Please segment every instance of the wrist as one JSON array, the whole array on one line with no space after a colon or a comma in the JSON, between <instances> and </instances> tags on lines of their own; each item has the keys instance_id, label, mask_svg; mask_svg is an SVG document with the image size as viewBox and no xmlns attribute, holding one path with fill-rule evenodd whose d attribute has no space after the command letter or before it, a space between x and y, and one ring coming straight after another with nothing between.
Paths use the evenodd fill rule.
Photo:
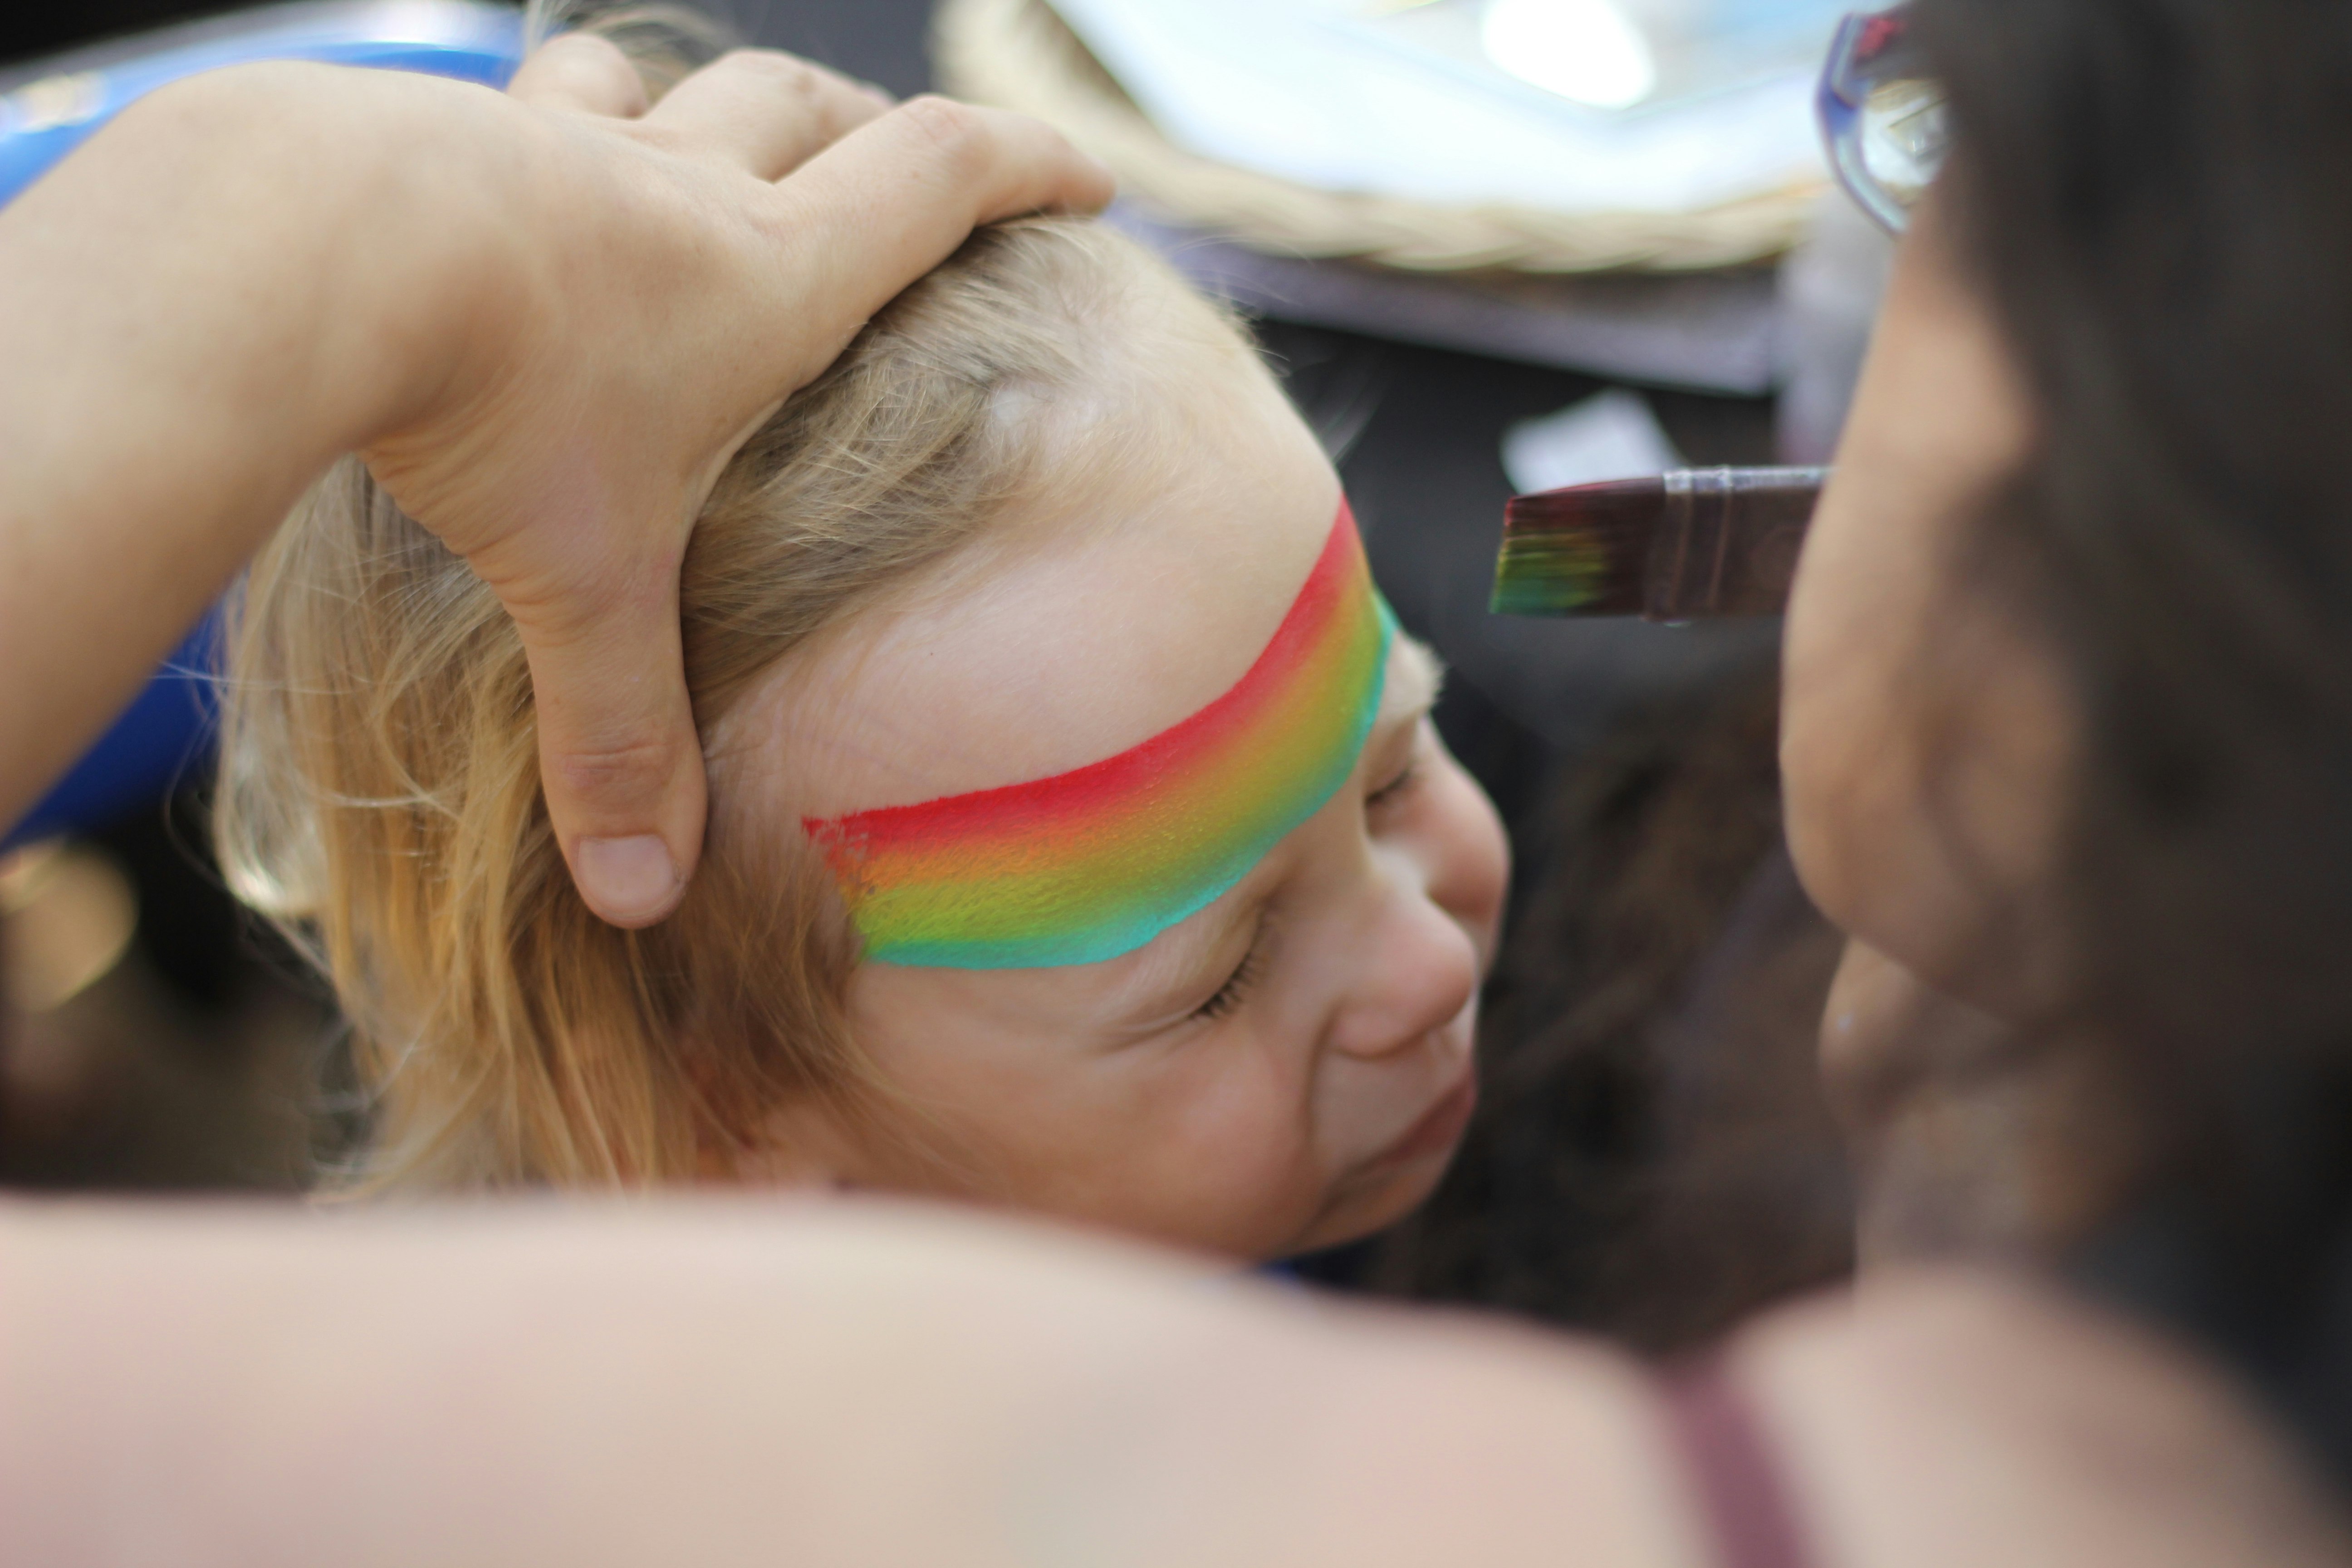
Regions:
<instances>
[{"instance_id":1,"label":"wrist","mask_svg":"<svg viewBox=\"0 0 2352 1568\"><path fill-rule=\"evenodd\" d=\"M330 461L396 428L463 377L467 334L495 318L500 258L513 255L494 220L519 162L454 149L469 136L506 149L526 144L513 133L482 139L483 119L509 107L489 90L385 72L269 65L218 72L161 90L133 107L0 212L0 824L12 820L119 709Z\"/></svg>"},{"instance_id":2,"label":"wrist","mask_svg":"<svg viewBox=\"0 0 2352 1568\"><path fill-rule=\"evenodd\" d=\"M127 110L117 129L116 174L136 183L145 205L128 213L121 247L150 279L160 254L180 277L185 347L202 353L214 336L239 342L236 353L212 359L205 374L228 380L221 405L277 434L283 455L310 470L410 421L440 396L491 316L501 275L496 163L483 152L499 142L484 120L512 116L512 106L491 89L410 74L288 63L238 67L173 84Z\"/></svg>"}]
</instances>

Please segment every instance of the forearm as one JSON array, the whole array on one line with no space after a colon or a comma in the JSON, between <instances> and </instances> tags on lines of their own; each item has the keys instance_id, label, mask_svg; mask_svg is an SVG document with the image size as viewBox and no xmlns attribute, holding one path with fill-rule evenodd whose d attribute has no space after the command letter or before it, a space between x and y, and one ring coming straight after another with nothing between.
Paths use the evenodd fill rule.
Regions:
<instances>
[{"instance_id":1,"label":"forearm","mask_svg":"<svg viewBox=\"0 0 2352 1568\"><path fill-rule=\"evenodd\" d=\"M614 1213L543 1207L321 1220L289 1211L0 1207L0 1547L8 1561L114 1563L165 1547L176 1562L257 1565L319 1561L321 1541L347 1563L871 1563L1285 1564L1661 1563L1627 1497L1644 1494L1642 1447L1622 1438L1640 1385L1612 1360L1493 1331L1463 1335L1362 1314L1319 1312L1296 1294L1214 1279L1205 1269L1032 1228L874 1205L773 1203Z\"/></svg>"},{"instance_id":2,"label":"forearm","mask_svg":"<svg viewBox=\"0 0 2352 1568\"><path fill-rule=\"evenodd\" d=\"M464 312L432 298L464 283L464 225L445 195L436 222L418 223L420 170L432 169L430 140L459 130L419 111L446 101L459 121L487 91L368 73L281 66L241 68L169 88L134 107L0 216L0 826L14 820L109 721L327 462L387 426L428 390Z\"/></svg>"}]
</instances>

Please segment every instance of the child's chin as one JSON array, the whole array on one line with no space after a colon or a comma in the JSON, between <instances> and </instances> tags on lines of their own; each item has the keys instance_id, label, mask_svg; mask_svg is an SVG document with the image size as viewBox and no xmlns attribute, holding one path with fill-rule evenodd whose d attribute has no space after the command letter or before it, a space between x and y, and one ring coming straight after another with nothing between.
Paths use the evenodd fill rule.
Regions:
<instances>
[{"instance_id":1,"label":"child's chin","mask_svg":"<svg viewBox=\"0 0 2352 1568\"><path fill-rule=\"evenodd\" d=\"M1367 1188L1325 1216L1294 1246L1285 1248L1281 1256L1287 1258L1325 1251L1362 1240L1402 1222L1428 1200L1442 1180L1455 1151L1451 1148L1443 1152L1399 1168L1376 1186Z\"/></svg>"}]
</instances>

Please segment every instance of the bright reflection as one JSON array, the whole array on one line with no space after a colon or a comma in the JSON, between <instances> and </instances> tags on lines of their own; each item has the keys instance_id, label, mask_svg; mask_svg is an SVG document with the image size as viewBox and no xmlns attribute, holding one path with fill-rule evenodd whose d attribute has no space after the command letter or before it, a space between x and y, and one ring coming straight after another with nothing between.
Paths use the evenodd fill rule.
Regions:
<instances>
[{"instance_id":1,"label":"bright reflection","mask_svg":"<svg viewBox=\"0 0 2352 1568\"><path fill-rule=\"evenodd\" d=\"M1577 102L1605 109L1624 109L1647 98L1657 86L1657 68L1647 41L1612 0L1488 0L1481 28L1484 51L1498 66L1523 79Z\"/></svg>"}]
</instances>

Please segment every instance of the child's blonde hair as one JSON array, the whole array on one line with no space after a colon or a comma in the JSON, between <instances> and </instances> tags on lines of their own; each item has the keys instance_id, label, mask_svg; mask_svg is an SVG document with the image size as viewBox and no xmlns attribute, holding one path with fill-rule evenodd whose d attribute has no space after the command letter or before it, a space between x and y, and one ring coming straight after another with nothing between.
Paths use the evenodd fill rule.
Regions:
<instances>
[{"instance_id":1,"label":"child's blonde hair","mask_svg":"<svg viewBox=\"0 0 2352 1568\"><path fill-rule=\"evenodd\" d=\"M236 892L286 928L331 980L346 1013L373 1134L352 1185L636 1184L690 1178L758 1139L767 1112L791 1095L826 1095L850 1110L873 1103L844 1020L856 939L799 833L715 792L703 866L680 912L662 927L625 933L599 922L573 892L540 794L532 695L519 636L488 588L377 488L359 460L344 459L311 492L254 565L234 609L216 814L219 855ZM680 587L688 684L704 736L760 676L808 637L956 552L1024 494L1067 476L1046 431L1085 419L1076 397L1138 362L1103 338L1125 298L1185 300L1183 286L1139 247L1087 222L1030 219L985 230L879 314L824 377L793 396L726 470L692 535ZM1242 346L1227 320L1206 305L1176 304L1181 337ZM1139 454L1089 450L1097 463L1132 462Z\"/></svg>"}]
</instances>

